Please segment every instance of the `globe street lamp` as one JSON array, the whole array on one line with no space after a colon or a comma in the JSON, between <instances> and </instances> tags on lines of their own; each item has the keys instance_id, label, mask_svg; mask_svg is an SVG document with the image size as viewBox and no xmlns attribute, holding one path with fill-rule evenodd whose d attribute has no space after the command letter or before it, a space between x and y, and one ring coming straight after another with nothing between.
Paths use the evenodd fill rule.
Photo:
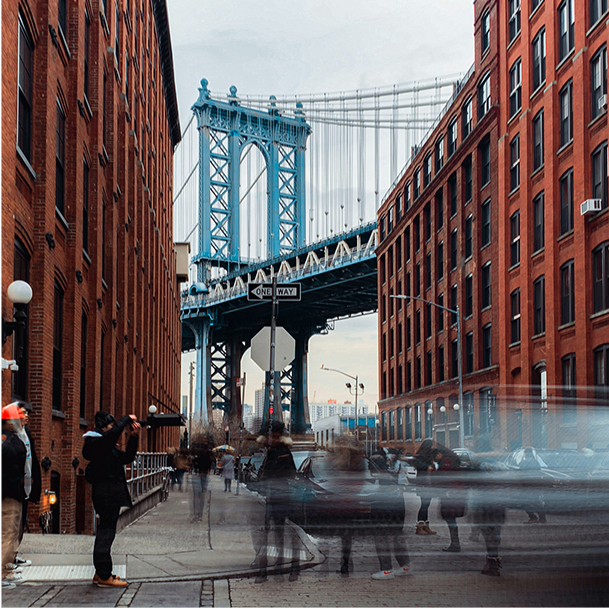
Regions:
<instances>
[{"instance_id":1,"label":"globe street lamp","mask_svg":"<svg viewBox=\"0 0 609 608\"><path fill-rule=\"evenodd\" d=\"M461 406L463 403L463 390L462 367L461 334L461 324L459 307L457 306L453 309L446 307L419 297L403 295L390 295L391 298L410 300L417 300L456 315L457 327L458 380L459 390L459 403L453 406L454 410L458 412L459 416L459 444L462 449L464 446L464 435L463 414ZM439 409L442 411L443 406Z\"/></svg>"},{"instance_id":2,"label":"globe street lamp","mask_svg":"<svg viewBox=\"0 0 609 608\"><path fill-rule=\"evenodd\" d=\"M7 341L8 337L15 332L14 350L16 361L7 361L2 358L2 369L11 369L11 371L17 371L19 362L21 359L23 351L23 333L26 326L27 315L26 308L32 298L33 294L31 286L27 282L20 280L16 280L9 285L7 291L8 298L16 310L14 314L14 320L8 321L2 318L2 332L3 344Z\"/></svg>"}]
</instances>

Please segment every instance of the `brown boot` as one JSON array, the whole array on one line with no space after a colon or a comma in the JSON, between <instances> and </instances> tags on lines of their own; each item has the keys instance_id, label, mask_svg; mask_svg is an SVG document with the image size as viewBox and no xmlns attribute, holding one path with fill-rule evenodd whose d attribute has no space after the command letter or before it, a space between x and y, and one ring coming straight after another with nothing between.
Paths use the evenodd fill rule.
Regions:
<instances>
[{"instance_id":1,"label":"brown boot","mask_svg":"<svg viewBox=\"0 0 609 608\"><path fill-rule=\"evenodd\" d=\"M425 533L429 535L433 535L437 534L437 532L430 529L429 525L429 521L426 521L424 524Z\"/></svg>"},{"instance_id":2,"label":"brown boot","mask_svg":"<svg viewBox=\"0 0 609 608\"><path fill-rule=\"evenodd\" d=\"M419 522L418 522L416 526L415 535L427 535L428 533L425 527L425 523L421 521ZM430 532L433 533L435 532Z\"/></svg>"},{"instance_id":3,"label":"brown boot","mask_svg":"<svg viewBox=\"0 0 609 608\"><path fill-rule=\"evenodd\" d=\"M96 581L97 587L127 587L128 584L127 581L123 580L119 577L115 575L111 575L108 579L105 580L100 578Z\"/></svg>"},{"instance_id":4,"label":"brown boot","mask_svg":"<svg viewBox=\"0 0 609 608\"><path fill-rule=\"evenodd\" d=\"M485 566L482 570L481 573L485 575L494 576L500 576L499 570L501 566L500 558L493 558L487 557Z\"/></svg>"}]
</instances>

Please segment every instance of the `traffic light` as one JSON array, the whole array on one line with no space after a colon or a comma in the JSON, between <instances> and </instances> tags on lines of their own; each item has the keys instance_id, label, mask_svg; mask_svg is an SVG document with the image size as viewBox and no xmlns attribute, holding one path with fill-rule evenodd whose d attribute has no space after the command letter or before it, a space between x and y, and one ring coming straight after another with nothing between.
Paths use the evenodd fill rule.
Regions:
<instances>
[{"instance_id":1,"label":"traffic light","mask_svg":"<svg viewBox=\"0 0 609 608\"><path fill-rule=\"evenodd\" d=\"M272 415L274 411L274 409L271 405L269 408L269 414Z\"/></svg>"}]
</instances>

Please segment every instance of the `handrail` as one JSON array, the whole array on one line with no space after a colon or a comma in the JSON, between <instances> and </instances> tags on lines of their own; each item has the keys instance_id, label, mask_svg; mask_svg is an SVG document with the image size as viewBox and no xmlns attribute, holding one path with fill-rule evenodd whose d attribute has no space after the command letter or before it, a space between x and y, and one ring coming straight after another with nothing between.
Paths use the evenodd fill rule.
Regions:
<instances>
[{"instance_id":1,"label":"handrail","mask_svg":"<svg viewBox=\"0 0 609 608\"><path fill-rule=\"evenodd\" d=\"M133 501L155 488L162 485L170 470L167 464L167 453L148 452L146 453L137 453L133 462L125 466L125 473L130 494Z\"/></svg>"}]
</instances>

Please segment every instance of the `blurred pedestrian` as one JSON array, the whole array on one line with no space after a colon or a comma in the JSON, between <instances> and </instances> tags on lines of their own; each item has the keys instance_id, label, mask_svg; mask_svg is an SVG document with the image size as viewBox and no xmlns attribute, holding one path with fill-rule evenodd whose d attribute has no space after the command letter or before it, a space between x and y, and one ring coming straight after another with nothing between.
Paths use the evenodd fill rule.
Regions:
<instances>
[{"instance_id":1,"label":"blurred pedestrian","mask_svg":"<svg viewBox=\"0 0 609 608\"><path fill-rule=\"evenodd\" d=\"M266 456L260 468L258 479L263 482L263 490L266 496L266 501L263 545L259 551L263 554L258 556L259 572L256 582L260 583L265 581L267 577L268 553L269 546L268 541L272 522L275 532L275 542L278 554L278 562L284 558L284 538L286 521L290 515L290 498L289 481L295 477L296 468L290 448L292 442L290 438L283 435L285 427L281 421L272 421ZM299 555L297 549L294 553L291 566L290 581L296 580L298 575ZM261 436L258 441L264 445L267 441L267 436Z\"/></svg>"},{"instance_id":2,"label":"blurred pedestrian","mask_svg":"<svg viewBox=\"0 0 609 608\"><path fill-rule=\"evenodd\" d=\"M221 465L221 473L224 480L224 492L231 492L231 481L235 478L234 473L235 464L233 455L228 452L229 451L224 450L220 461Z\"/></svg>"},{"instance_id":3,"label":"blurred pedestrian","mask_svg":"<svg viewBox=\"0 0 609 608\"><path fill-rule=\"evenodd\" d=\"M413 460L413 466L417 469L416 480L416 492L420 499L420 507L417 516L416 535L434 535L438 533L431 529L429 523L429 507L434 494L431 485L431 473L437 469L432 457L434 448L432 440L426 438L420 445Z\"/></svg>"},{"instance_id":4,"label":"blurred pedestrian","mask_svg":"<svg viewBox=\"0 0 609 608\"><path fill-rule=\"evenodd\" d=\"M176 448L174 447L169 447L167 450L167 465L170 469L170 478L171 490L173 491L177 482L177 477L174 459L175 458Z\"/></svg>"},{"instance_id":5,"label":"blurred pedestrian","mask_svg":"<svg viewBox=\"0 0 609 608\"><path fill-rule=\"evenodd\" d=\"M185 472L190 469L190 461L187 450L181 447L176 453L174 457L174 465L176 469L176 480L178 484L179 490L181 493L183 490L183 480Z\"/></svg>"},{"instance_id":6,"label":"blurred pedestrian","mask_svg":"<svg viewBox=\"0 0 609 608\"><path fill-rule=\"evenodd\" d=\"M192 463L192 468L194 476L193 487L193 516L192 523L198 523L202 521L203 512L207 490L209 473L212 466L212 459L207 442L205 441L200 445L196 446Z\"/></svg>"},{"instance_id":7,"label":"blurred pedestrian","mask_svg":"<svg viewBox=\"0 0 609 608\"><path fill-rule=\"evenodd\" d=\"M440 514L447 524L450 536L450 545L442 549L447 552L461 552L458 527L456 519L465 516L466 498L466 488L459 474L460 468L460 459L453 451L443 446L438 446L432 453L433 459L438 469L433 473L433 484L440 492Z\"/></svg>"},{"instance_id":8,"label":"blurred pedestrian","mask_svg":"<svg viewBox=\"0 0 609 608\"><path fill-rule=\"evenodd\" d=\"M525 483L525 487L527 503L523 506L529 518L526 524L539 523L547 523L543 494L539 486L543 480L541 473L541 465L536 458L532 448L524 448L523 458L519 466L520 471L526 471L525 476L525 481L530 483Z\"/></svg>"},{"instance_id":9,"label":"blurred pedestrian","mask_svg":"<svg viewBox=\"0 0 609 608\"><path fill-rule=\"evenodd\" d=\"M95 429L84 434L83 457L90 461L85 472L85 477L92 486L92 495L94 508L99 517L93 553L93 561L96 572L92 582L99 587L126 587L128 583L112 573L113 566L111 555L111 549L116 533L116 529L121 507L125 506L129 507L133 506L125 476L124 465L131 463L135 458L138 446L140 426L135 415L124 416L117 422L111 414L99 410L95 415ZM125 452L118 448L117 444L124 430L128 430L129 436Z\"/></svg>"},{"instance_id":10,"label":"blurred pedestrian","mask_svg":"<svg viewBox=\"0 0 609 608\"><path fill-rule=\"evenodd\" d=\"M15 583L22 582L22 576L12 568L19 545L19 531L23 510L23 504L26 498L25 485L25 475L27 451L24 442L19 438L23 425L23 415L17 404L13 403L2 408L2 589L14 588Z\"/></svg>"}]
</instances>

